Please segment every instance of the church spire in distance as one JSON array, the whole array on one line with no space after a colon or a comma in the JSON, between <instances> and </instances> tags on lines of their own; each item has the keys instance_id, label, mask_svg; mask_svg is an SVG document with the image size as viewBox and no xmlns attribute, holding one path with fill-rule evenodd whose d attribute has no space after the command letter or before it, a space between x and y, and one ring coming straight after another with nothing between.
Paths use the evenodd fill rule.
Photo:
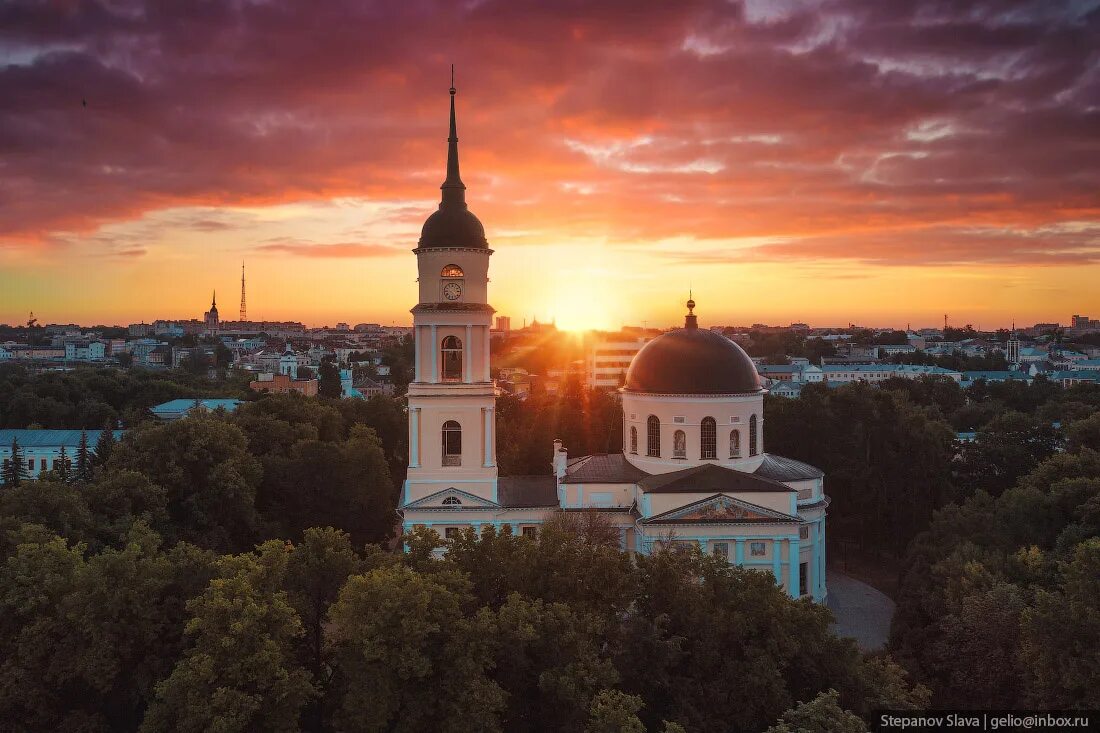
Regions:
<instances>
[{"instance_id":1,"label":"church spire in distance","mask_svg":"<svg viewBox=\"0 0 1100 733\"><path fill-rule=\"evenodd\" d=\"M452 63L451 67L450 106L450 119L448 143L447 172L446 179L442 185L442 205L456 205L465 208L465 186L460 177L458 151L458 143L455 108L455 101L456 89L454 85L454 67Z\"/></svg>"}]
</instances>

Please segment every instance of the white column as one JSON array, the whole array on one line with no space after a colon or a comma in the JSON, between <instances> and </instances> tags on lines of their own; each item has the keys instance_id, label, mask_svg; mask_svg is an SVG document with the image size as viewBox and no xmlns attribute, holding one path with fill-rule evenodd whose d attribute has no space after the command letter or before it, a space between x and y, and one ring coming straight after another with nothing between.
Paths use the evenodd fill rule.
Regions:
<instances>
[{"instance_id":1,"label":"white column","mask_svg":"<svg viewBox=\"0 0 1100 733\"><path fill-rule=\"evenodd\" d=\"M473 381L472 368L472 334L473 328L471 324L466 324L465 331L464 366L464 383L470 383Z\"/></svg>"},{"instance_id":2,"label":"white column","mask_svg":"<svg viewBox=\"0 0 1100 733\"><path fill-rule=\"evenodd\" d=\"M484 371L482 381L489 382L491 378L490 351L491 334L489 325L483 326Z\"/></svg>"},{"instance_id":3,"label":"white column","mask_svg":"<svg viewBox=\"0 0 1100 733\"><path fill-rule=\"evenodd\" d=\"M811 564L807 567L808 573L812 573L812 578L807 578L807 586L810 593L816 597L820 596L821 576L820 549L819 536L820 538L820 524L815 522L811 525L813 534L811 538Z\"/></svg>"},{"instance_id":4,"label":"white column","mask_svg":"<svg viewBox=\"0 0 1100 733\"><path fill-rule=\"evenodd\" d=\"M414 381L421 382L421 366L420 359L422 355L421 344L421 338L422 326L414 326Z\"/></svg>"},{"instance_id":5,"label":"white column","mask_svg":"<svg viewBox=\"0 0 1100 733\"><path fill-rule=\"evenodd\" d=\"M799 598L799 568L800 554L799 543L797 539L788 539L787 543L788 551L789 569L788 573L790 589L789 587L789 594L794 598Z\"/></svg>"},{"instance_id":6,"label":"white column","mask_svg":"<svg viewBox=\"0 0 1100 733\"><path fill-rule=\"evenodd\" d=\"M822 517L818 523L819 562L819 574L818 579L819 593L823 595L826 591L827 566L826 557L825 534L825 517Z\"/></svg>"},{"instance_id":7,"label":"white column","mask_svg":"<svg viewBox=\"0 0 1100 733\"><path fill-rule=\"evenodd\" d=\"M414 408L409 410L409 423L410 427L409 446L410 453L409 466L411 468L419 467L420 463L419 458L419 443L420 421L420 408Z\"/></svg>"},{"instance_id":8,"label":"white column","mask_svg":"<svg viewBox=\"0 0 1100 733\"><path fill-rule=\"evenodd\" d=\"M439 347L437 341L437 325L433 324L430 327L431 347L429 352L432 374L431 383L439 383Z\"/></svg>"},{"instance_id":9,"label":"white column","mask_svg":"<svg viewBox=\"0 0 1100 733\"><path fill-rule=\"evenodd\" d=\"M484 467L489 467L493 466L493 455L492 450L493 432L492 430L494 413L493 408L483 408L484 436Z\"/></svg>"}]
</instances>

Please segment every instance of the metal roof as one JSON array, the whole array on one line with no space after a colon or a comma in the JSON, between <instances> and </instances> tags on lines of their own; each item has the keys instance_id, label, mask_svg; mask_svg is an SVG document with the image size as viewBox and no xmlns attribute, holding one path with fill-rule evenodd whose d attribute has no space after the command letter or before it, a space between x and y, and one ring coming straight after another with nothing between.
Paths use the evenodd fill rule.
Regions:
<instances>
[{"instance_id":1,"label":"metal roof","mask_svg":"<svg viewBox=\"0 0 1100 733\"><path fill-rule=\"evenodd\" d=\"M185 412L194 406L195 398L182 398L169 401L150 408L153 413L172 413ZM229 412L234 412L242 400L235 398L205 398L198 400L203 407L209 410L221 408Z\"/></svg>"},{"instance_id":2,"label":"metal roof","mask_svg":"<svg viewBox=\"0 0 1100 733\"><path fill-rule=\"evenodd\" d=\"M562 483L622 483L633 484L649 475L646 471L638 468L626 460L625 456L619 452L615 454L597 454L579 457L569 461Z\"/></svg>"},{"instance_id":3,"label":"metal roof","mask_svg":"<svg viewBox=\"0 0 1100 733\"><path fill-rule=\"evenodd\" d=\"M773 454L765 454L763 461L753 474L781 482L816 479L824 476L823 472L815 466L790 458Z\"/></svg>"},{"instance_id":4,"label":"metal roof","mask_svg":"<svg viewBox=\"0 0 1100 733\"><path fill-rule=\"evenodd\" d=\"M67 449L79 447L82 432L86 433L89 448L93 449L101 436L102 430L56 429L0 429L0 449L10 449L14 438L21 448L59 448L63 446ZM120 430L113 431L116 440L120 439L126 431Z\"/></svg>"},{"instance_id":5,"label":"metal roof","mask_svg":"<svg viewBox=\"0 0 1100 733\"><path fill-rule=\"evenodd\" d=\"M552 475L522 475L498 478L498 503L504 508L537 507L555 507L559 506L556 481Z\"/></svg>"},{"instance_id":6,"label":"metal roof","mask_svg":"<svg viewBox=\"0 0 1100 733\"><path fill-rule=\"evenodd\" d=\"M678 471L649 476L637 482L640 488L647 493L685 493L760 492L794 492L794 489L778 481L759 475L747 473L713 464L706 464Z\"/></svg>"}]
</instances>

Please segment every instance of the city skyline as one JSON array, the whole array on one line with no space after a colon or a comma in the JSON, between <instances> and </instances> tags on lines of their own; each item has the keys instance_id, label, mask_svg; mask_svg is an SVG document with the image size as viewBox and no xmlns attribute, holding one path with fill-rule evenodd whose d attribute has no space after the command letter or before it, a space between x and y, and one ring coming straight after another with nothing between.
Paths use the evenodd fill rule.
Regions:
<instances>
[{"instance_id":1,"label":"city skyline","mask_svg":"<svg viewBox=\"0 0 1100 733\"><path fill-rule=\"evenodd\" d=\"M813 325L936 326L944 319L991 329L1016 323L1065 322L1071 313L1100 311L1100 180L1092 3L969 9L798 2L735 5L695 2L673 6L600 6L562 15L538 6L335 7L322 12L289 2L274 16L256 8L150 10L131 18L74 5L62 23L19 7L9 11L0 40L0 94L20 110L0 125L10 150L0 191L0 322L21 324L32 309L44 322L121 323L152 319L201 317L210 291L235 292L241 258L248 260L249 310L253 320L408 324L417 286L407 257L438 197L446 134L442 121L449 62L457 63L464 180L495 253L489 302L516 322L533 315L568 329L676 325L689 287L697 296L701 324L809 322ZM201 65L190 63L183 33L216 36Z\"/></svg>"}]
</instances>

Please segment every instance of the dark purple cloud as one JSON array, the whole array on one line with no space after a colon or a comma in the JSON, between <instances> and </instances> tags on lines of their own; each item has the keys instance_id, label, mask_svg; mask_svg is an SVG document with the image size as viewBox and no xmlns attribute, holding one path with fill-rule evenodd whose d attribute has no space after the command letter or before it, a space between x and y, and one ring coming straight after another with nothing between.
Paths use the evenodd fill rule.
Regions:
<instances>
[{"instance_id":1,"label":"dark purple cloud","mask_svg":"<svg viewBox=\"0 0 1100 733\"><path fill-rule=\"evenodd\" d=\"M391 202L432 198L441 176L447 63L457 62L464 174L473 206L489 229L603 236L622 245L668 237L777 237L783 244L761 246L754 258L857 258L883 264L926 262L1094 262L1100 250L1095 234L1100 210L1100 2L942 1L738 3L704 0L667 3L500 0L466 4L443 2L80 2L10 1L0 6L0 242L26 245L175 206L259 205L348 195ZM307 256L361 256L384 244L349 242L328 245L286 244L282 251ZM232 222L213 217L185 224L201 232L233 227Z\"/></svg>"}]
</instances>

